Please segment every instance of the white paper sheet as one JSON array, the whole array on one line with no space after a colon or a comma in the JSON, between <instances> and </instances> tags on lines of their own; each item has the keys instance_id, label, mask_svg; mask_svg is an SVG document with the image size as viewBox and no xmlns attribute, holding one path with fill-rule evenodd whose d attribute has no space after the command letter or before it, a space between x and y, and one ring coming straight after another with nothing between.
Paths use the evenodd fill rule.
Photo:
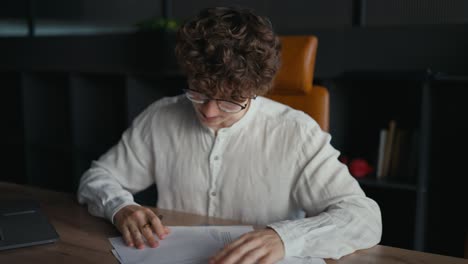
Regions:
<instances>
[{"instance_id":1,"label":"white paper sheet","mask_svg":"<svg viewBox=\"0 0 468 264\"><path fill-rule=\"evenodd\" d=\"M137 249L126 245L121 237L114 237L109 239L114 248L112 252L117 259L123 264L146 263L171 264L206 264L211 256L212 256L226 245L235 240L243 234L253 230L252 226L192 226L190 227L170 227L172 233L161 241L158 248L152 248L146 247L143 249ZM301 264L305 263L312 264L323 264L325 263L322 259L308 258L310 259L293 258L289 258L277 263L286 264Z\"/></svg>"}]
</instances>

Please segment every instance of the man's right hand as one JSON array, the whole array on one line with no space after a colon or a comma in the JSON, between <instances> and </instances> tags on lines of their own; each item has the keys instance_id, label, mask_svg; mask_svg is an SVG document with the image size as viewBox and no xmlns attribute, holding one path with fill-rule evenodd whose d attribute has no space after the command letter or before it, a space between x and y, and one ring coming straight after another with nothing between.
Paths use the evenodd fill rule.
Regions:
<instances>
[{"instance_id":1,"label":"man's right hand","mask_svg":"<svg viewBox=\"0 0 468 264\"><path fill-rule=\"evenodd\" d=\"M149 246L154 248L158 246L159 242L154 239L153 232L156 233L159 239L164 239L170 232L169 228L164 226L161 221L152 210L138 205L128 205L119 210L114 217L114 224L121 233L125 242L128 246L135 247L142 250L145 247L144 240L148 241Z\"/></svg>"}]
</instances>

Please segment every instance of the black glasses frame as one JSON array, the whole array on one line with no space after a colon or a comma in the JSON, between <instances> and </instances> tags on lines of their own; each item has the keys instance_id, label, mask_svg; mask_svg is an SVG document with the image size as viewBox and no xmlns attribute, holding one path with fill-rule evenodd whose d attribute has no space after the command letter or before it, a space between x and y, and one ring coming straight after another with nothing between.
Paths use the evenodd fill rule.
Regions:
<instances>
[{"instance_id":1,"label":"black glasses frame","mask_svg":"<svg viewBox=\"0 0 468 264\"><path fill-rule=\"evenodd\" d=\"M198 93L206 97L206 98L202 103L196 102L191 99L187 96L187 98L191 101L195 103L204 104L212 100L217 102L218 106L219 109L224 112L231 113L237 113L247 108L248 104L249 103L245 103L244 105L231 101L223 99L211 98L193 89L188 88L186 89L182 89L186 96L189 91ZM221 101L222 101L234 104L240 107L242 108L238 111L234 112L227 112L220 108L218 102ZM253 96L255 97L249 98L252 99L256 99L257 96Z\"/></svg>"}]
</instances>

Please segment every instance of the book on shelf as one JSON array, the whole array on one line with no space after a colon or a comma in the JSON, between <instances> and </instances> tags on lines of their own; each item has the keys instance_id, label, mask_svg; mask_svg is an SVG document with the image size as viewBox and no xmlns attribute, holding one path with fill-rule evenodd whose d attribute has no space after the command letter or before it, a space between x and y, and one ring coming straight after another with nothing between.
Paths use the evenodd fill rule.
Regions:
<instances>
[{"instance_id":1,"label":"book on shelf","mask_svg":"<svg viewBox=\"0 0 468 264\"><path fill-rule=\"evenodd\" d=\"M388 128L381 129L380 133L377 160L377 170L376 177L380 180L396 179L405 181L409 181L414 175L416 166L417 152L416 154L417 146L417 137L414 132L409 131L409 130L397 127L397 124L395 120L391 120L388 125Z\"/></svg>"},{"instance_id":2,"label":"book on shelf","mask_svg":"<svg viewBox=\"0 0 468 264\"><path fill-rule=\"evenodd\" d=\"M388 125L388 126L384 142L383 143L383 152L381 168L380 169L381 173L378 178L381 179L388 178L389 170L390 166L393 143L396 131L396 122L395 120L391 120Z\"/></svg>"},{"instance_id":3,"label":"book on shelf","mask_svg":"<svg viewBox=\"0 0 468 264\"><path fill-rule=\"evenodd\" d=\"M383 177L383 167L385 148L385 144L388 131L387 129L381 129L380 131L379 140L378 151L377 160L377 164L376 175L377 179L382 179Z\"/></svg>"},{"instance_id":4,"label":"book on shelf","mask_svg":"<svg viewBox=\"0 0 468 264\"><path fill-rule=\"evenodd\" d=\"M407 177L409 161L410 144L409 143L410 139L408 136L408 131L403 129L398 128L395 133L394 146L391 154L389 171L388 172L388 177L394 179L398 178Z\"/></svg>"}]
</instances>

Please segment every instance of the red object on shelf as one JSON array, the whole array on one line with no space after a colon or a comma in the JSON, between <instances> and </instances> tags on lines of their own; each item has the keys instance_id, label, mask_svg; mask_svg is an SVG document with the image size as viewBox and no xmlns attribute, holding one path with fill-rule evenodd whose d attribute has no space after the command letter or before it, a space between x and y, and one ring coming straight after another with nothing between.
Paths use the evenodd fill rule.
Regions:
<instances>
[{"instance_id":1,"label":"red object on shelf","mask_svg":"<svg viewBox=\"0 0 468 264\"><path fill-rule=\"evenodd\" d=\"M346 165L348 165L349 160L347 156L340 156L339 159L339 161Z\"/></svg>"},{"instance_id":2,"label":"red object on shelf","mask_svg":"<svg viewBox=\"0 0 468 264\"><path fill-rule=\"evenodd\" d=\"M354 159L348 164L349 170L352 175L357 178L362 178L373 172L373 168L367 161L367 160L361 158L358 158Z\"/></svg>"}]
</instances>

